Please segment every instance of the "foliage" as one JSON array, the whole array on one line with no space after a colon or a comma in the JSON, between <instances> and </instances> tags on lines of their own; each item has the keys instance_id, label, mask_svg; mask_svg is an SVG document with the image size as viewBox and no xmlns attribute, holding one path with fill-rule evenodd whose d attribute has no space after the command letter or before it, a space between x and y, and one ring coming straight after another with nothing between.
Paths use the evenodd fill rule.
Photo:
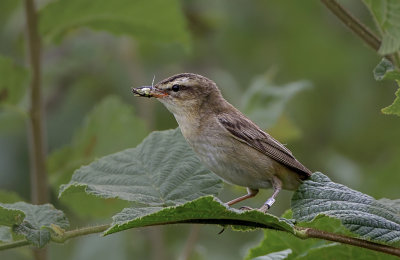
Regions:
<instances>
[{"instance_id":1,"label":"foliage","mask_svg":"<svg viewBox=\"0 0 400 260\"><path fill-rule=\"evenodd\" d=\"M60 42L66 33L74 29L81 27L88 27L97 30L105 30L115 34L127 34L146 41L169 42L179 42L186 45L188 44L188 35L184 27L184 20L182 14L179 10L179 5L177 0L138 1L120 0L109 2L99 2L75 0L71 1L57 1L49 4L40 11L40 30L44 38L53 41ZM164 10L161 12L154 12L154 10Z\"/></svg>"},{"instance_id":2,"label":"foliage","mask_svg":"<svg viewBox=\"0 0 400 260\"><path fill-rule=\"evenodd\" d=\"M348 258L353 259L393 259L389 255L361 248L318 239L307 239L306 229L313 229L398 247L400 234L400 200L382 199L376 200L371 196L398 196L400 146L397 130L400 126L396 117L391 119L376 113L391 98L394 91L388 88L377 88L369 71L377 63L375 54L347 35L335 17L328 17L319 2L291 3L292 9L284 2L250 2L245 5L236 1L118 0L112 2L96 2L85 0L37 1L40 38L43 44L41 59L42 97L38 97L43 104L49 140L49 155L46 162L53 193L57 193L61 185L60 197L51 201L61 211L50 204L34 205L23 202L29 195L26 123L16 124L15 111L20 121L34 117L28 113L31 91L27 91L32 70L22 65L30 53L22 23L23 7L29 1L1 0L0 9L0 189L14 190L18 193L0 191L0 248L28 245L43 247L51 241L61 243L76 236L101 232L105 235L118 232L126 236L110 236L99 238L103 243L88 243L72 242L61 247L49 245L60 260L85 258L90 250L96 251L96 260L107 259L110 243L121 258L134 255L144 259L159 252L168 259L184 258L183 254L191 250L195 259L238 259L250 245L243 242L250 232L250 243L254 242L256 232L262 232L264 237L261 243L248 252L246 259L322 259ZM254 210L243 211L228 207L216 197L222 188L221 181L202 166L177 129L150 133L145 139L150 129L166 129L174 126L172 117L160 106L148 100L135 100L133 105L127 104L130 85L147 83L155 73L158 78L189 69L215 80L229 101L277 139L295 144L291 149L304 163L329 174L330 178L318 172L300 186L292 198L292 211L279 217ZM400 6L397 0L363 0L375 22L381 43L378 54L386 57L376 66L373 75L376 81L397 81L394 103L382 110L383 114L400 115ZM231 227L215 243L215 231L203 226L195 246L184 248L186 241L186 228L158 229L155 241L148 231L121 232L133 228L181 223L208 223ZM283 193L270 213L281 212L289 197ZM15 250L0 258L25 259L27 253ZM236 191L226 187L220 196L224 200L236 196ZM264 71L278 71L273 81ZM354 180L345 186L331 181ZM78 229L69 229L67 214L71 221ZM92 227L93 222L109 223ZM261 195L253 199L259 202L264 199ZM360 192L346 186L359 188ZM232 231L254 231L245 233Z\"/></svg>"}]
</instances>

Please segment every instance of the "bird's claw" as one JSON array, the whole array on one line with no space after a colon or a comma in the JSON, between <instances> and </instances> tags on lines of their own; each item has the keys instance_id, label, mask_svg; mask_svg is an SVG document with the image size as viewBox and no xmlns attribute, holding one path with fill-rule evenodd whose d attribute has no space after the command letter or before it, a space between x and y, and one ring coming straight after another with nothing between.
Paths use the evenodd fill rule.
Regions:
<instances>
[{"instance_id":1,"label":"bird's claw","mask_svg":"<svg viewBox=\"0 0 400 260\"><path fill-rule=\"evenodd\" d=\"M242 206L238 209L241 210L248 211L253 210L253 208L246 206Z\"/></svg>"}]
</instances>

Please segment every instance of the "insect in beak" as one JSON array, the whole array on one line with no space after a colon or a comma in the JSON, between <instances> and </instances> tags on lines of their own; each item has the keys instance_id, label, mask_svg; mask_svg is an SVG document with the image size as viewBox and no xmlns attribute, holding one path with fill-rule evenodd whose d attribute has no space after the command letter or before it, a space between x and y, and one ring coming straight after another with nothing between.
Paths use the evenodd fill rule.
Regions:
<instances>
[{"instance_id":1,"label":"insect in beak","mask_svg":"<svg viewBox=\"0 0 400 260\"><path fill-rule=\"evenodd\" d=\"M136 96L147 97L151 98L149 97L161 98L167 96L168 94L156 88L151 86L144 86L142 87L136 88L132 88L132 93Z\"/></svg>"}]
</instances>

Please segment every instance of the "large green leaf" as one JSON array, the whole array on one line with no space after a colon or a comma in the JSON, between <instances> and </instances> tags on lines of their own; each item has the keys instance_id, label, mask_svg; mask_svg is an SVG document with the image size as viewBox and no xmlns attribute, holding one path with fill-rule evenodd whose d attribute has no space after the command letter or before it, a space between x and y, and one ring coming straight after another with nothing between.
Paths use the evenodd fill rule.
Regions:
<instances>
[{"instance_id":1,"label":"large green leaf","mask_svg":"<svg viewBox=\"0 0 400 260\"><path fill-rule=\"evenodd\" d=\"M80 0L60 0L49 4L40 11L40 32L46 38L55 41L60 41L65 34L73 29L80 27L88 27L95 30L105 30L115 34L127 34L146 41L163 42L179 42L187 45L189 37L185 25L184 17L180 8L180 4L178 0L151 0L153 1L139 0L134 1L128 0L100 1Z\"/></svg>"},{"instance_id":2,"label":"large green leaf","mask_svg":"<svg viewBox=\"0 0 400 260\"><path fill-rule=\"evenodd\" d=\"M364 0L365 5L366 5L372 14L375 19L376 23L380 30L383 36L382 43L379 50L380 54L384 55L396 52L400 49L400 6L398 0Z\"/></svg>"},{"instance_id":3,"label":"large green leaf","mask_svg":"<svg viewBox=\"0 0 400 260\"><path fill-rule=\"evenodd\" d=\"M321 259L321 255L325 259L357 259L361 260L366 259L396 259L395 257L381 253L357 247L316 239L311 239L303 240L292 235L290 233L278 232L272 230L264 229L264 237L260 244L250 250L246 258L247 260L254 259L258 259L257 257L268 255L284 251L289 249L292 251L284 258L279 259ZM342 225L339 219L320 215L318 217L314 218L312 222L305 222L297 224L300 226L305 226L340 234L348 235L352 236L348 230Z\"/></svg>"},{"instance_id":4,"label":"large green leaf","mask_svg":"<svg viewBox=\"0 0 400 260\"><path fill-rule=\"evenodd\" d=\"M60 195L64 196L83 187L87 193L104 198L117 198L145 205L158 206L169 206L187 202L208 194L217 194L221 188L221 181L217 176L205 169L180 133L179 129L151 133L141 144L134 148L103 157L87 166L82 167L76 171L69 184L62 186Z\"/></svg>"},{"instance_id":5,"label":"large green leaf","mask_svg":"<svg viewBox=\"0 0 400 260\"><path fill-rule=\"evenodd\" d=\"M61 228L67 228L69 224L67 219L62 211L55 209L51 204L38 205L34 205L23 202L19 202L11 204L0 204L0 213L1 219L8 215L2 211L7 210L19 213L12 223L8 223L0 222L0 225L12 226L15 233L22 234L32 244L38 247L42 247L50 241L51 235L51 230L52 226L57 226ZM8 216L12 216L9 213Z\"/></svg>"},{"instance_id":6,"label":"large green leaf","mask_svg":"<svg viewBox=\"0 0 400 260\"><path fill-rule=\"evenodd\" d=\"M135 116L132 106L125 104L116 97L110 96L101 101L86 117L83 124L73 137L71 144L66 146L61 149L54 152L48 157L48 168L51 175L51 181L54 189L58 189L60 185L68 182L71 178L73 172L81 166L90 163L96 158L128 148L137 145L145 136L147 132L144 122ZM128 205L125 203L114 199L104 200L97 198L93 196L89 196L82 192L74 192L62 198L62 202L66 204L81 216L88 217L110 216ZM80 200L80 204L75 202Z\"/></svg>"},{"instance_id":7,"label":"large green leaf","mask_svg":"<svg viewBox=\"0 0 400 260\"><path fill-rule=\"evenodd\" d=\"M266 227L277 230L282 230L294 233L293 224L287 220L269 214L265 214L257 210L243 211L228 207L219 200L212 196L206 196L180 205L172 206L164 208L155 206L143 207L127 208L113 217L113 224L105 233L106 235L131 228L153 225L180 223L214 223L238 226L259 227Z\"/></svg>"},{"instance_id":8,"label":"large green leaf","mask_svg":"<svg viewBox=\"0 0 400 260\"><path fill-rule=\"evenodd\" d=\"M349 188L343 185L333 182L326 176L319 172L312 174L311 178L303 182L292 198L293 217L299 221L312 221L317 215L322 214L340 219L344 226L351 231L365 239L388 243L395 243L400 241L400 214L398 214L398 210L391 207L386 203L382 203L367 195Z\"/></svg>"},{"instance_id":9,"label":"large green leaf","mask_svg":"<svg viewBox=\"0 0 400 260\"><path fill-rule=\"evenodd\" d=\"M0 106L5 104L10 105L14 105L18 103L24 95L25 93L28 76L28 72L26 68L17 65L11 60L0 55Z\"/></svg>"},{"instance_id":10,"label":"large green leaf","mask_svg":"<svg viewBox=\"0 0 400 260\"><path fill-rule=\"evenodd\" d=\"M379 81L382 80L387 80L387 79L396 81L398 86L400 86L400 71L397 70L390 61L384 58L383 58L379 64L375 67L374 71L374 75L375 79ZM386 114L392 114L400 116L400 88L395 93L396 97L394 101L391 105L387 107L382 109L382 112Z\"/></svg>"},{"instance_id":11,"label":"large green leaf","mask_svg":"<svg viewBox=\"0 0 400 260\"><path fill-rule=\"evenodd\" d=\"M272 84L267 75L261 75L263 76L256 77L253 82L243 95L243 104L242 102L243 111L246 115L264 129L268 128L274 125L282 115L287 103L298 93L310 87L310 83L306 81L300 81L291 83L281 86L277 86Z\"/></svg>"}]
</instances>

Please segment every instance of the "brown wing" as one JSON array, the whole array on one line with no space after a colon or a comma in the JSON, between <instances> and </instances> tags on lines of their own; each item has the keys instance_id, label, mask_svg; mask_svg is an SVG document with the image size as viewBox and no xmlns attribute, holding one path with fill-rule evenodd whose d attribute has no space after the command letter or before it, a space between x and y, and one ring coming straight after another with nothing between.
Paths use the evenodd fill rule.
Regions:
<instances>
[{"instance_id":1,"label":"brown wing","mask_svg":"<svg viewBox=\"0 0 400 260\"><path fill-rule=\"evenodd\" d=\"M220 114L218 119L222 126L236 139L247 144L262 153L277 161L298 173L305 178L309 177L313 173L295 159L290 150L262 130L248 119L243 117L235 117L228 114Z\"/></svg>"}]
</instances>

